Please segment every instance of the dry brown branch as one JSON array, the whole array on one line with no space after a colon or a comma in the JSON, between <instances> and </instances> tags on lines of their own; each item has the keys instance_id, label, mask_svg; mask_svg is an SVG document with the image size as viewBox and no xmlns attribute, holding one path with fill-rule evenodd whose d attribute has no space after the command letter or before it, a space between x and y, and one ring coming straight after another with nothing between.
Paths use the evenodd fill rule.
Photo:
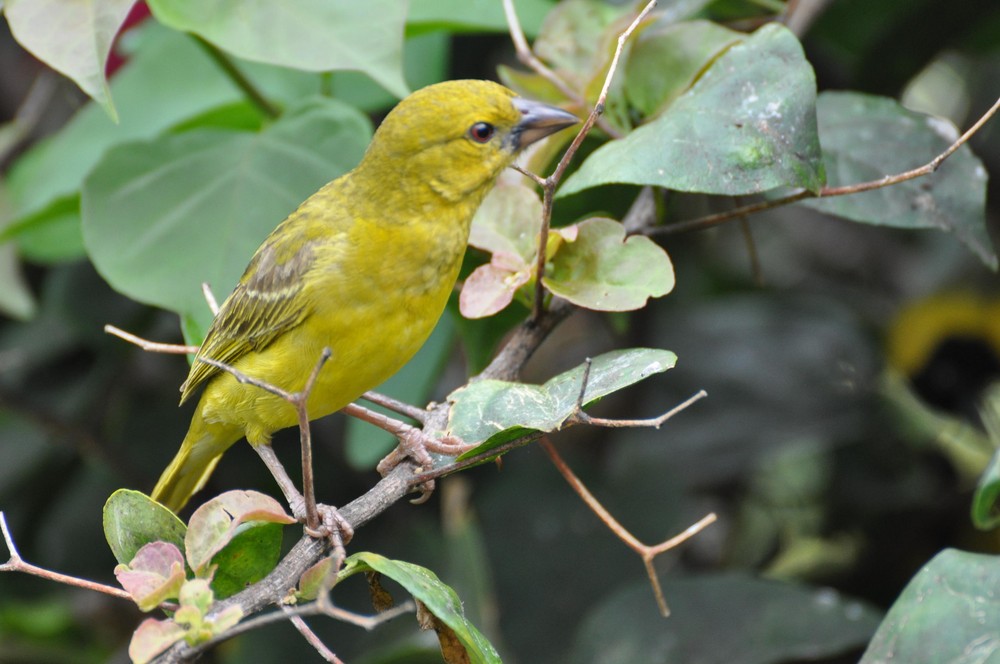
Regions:
<instances>
[{"instance_id":1,"label":"dry brown branch","mask_svg":"<svg viewBox=\"0 0 1000 664\"><path fill-rule=\"evenodd\" d=\"M651 546L642 543L617 521L576 476L559 455L548 439L542 438L540 444L547 453L555 466L570 485L597 516L613 533L642 558L661 614L666 618L670 612L661 588L653 563L656 556L674 548L693 536L715 521L717 517L714 513L710 513L681 533L658 544Z\"/></svg>"},{"instance_id":2,"label":"dry brown branch","mask_svg":"<svg viewBox=\"0 0 1000 664\"><path fill-rule=\"evenodd\" d=\"M0 565L0 572L20 572L36 576L59 583L71 586L99 592L123 599L132 600L132 596L123 589L83 579L41 568L25 561L21 557L16 547L8 527L4 513L0 510L0 531L10 555L8 561Z\"/></svg>"}]
</instances>

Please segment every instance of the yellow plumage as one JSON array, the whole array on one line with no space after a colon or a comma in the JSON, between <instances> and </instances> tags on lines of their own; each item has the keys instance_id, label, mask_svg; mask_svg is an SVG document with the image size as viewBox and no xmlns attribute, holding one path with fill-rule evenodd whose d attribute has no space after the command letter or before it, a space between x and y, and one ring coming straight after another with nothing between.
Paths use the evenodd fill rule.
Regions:
<instances>
[{"instance_id":1,"label":"yellow plumage","mask_svg":"<svg viewBox=\"0 0 1000 664\"><path fill-rule=\"evenodd\" d=\"M502 170L511 164L519 148L577 121L565 111L521 99L502 86L487 81L453 81L423 88L399 103L379 127L361 163L353 171L322 187L274 230L253 256L237 287L220 308L182 389L182 403L204 384L204 390L181 448L152 491L152 497L176 512L203 486L226 448L245 436L252 445L268 445L273 432L297 424L295 410L285 401L254 386L239 384L232 375L198 359L206 357L227 364L247 375L289 391L301 390L325 346L333 351L311 393L308 408L311 419L337 411L396 372L423 344L441 315L458 275L474 213Z\"/></svg>"}]
</instances>

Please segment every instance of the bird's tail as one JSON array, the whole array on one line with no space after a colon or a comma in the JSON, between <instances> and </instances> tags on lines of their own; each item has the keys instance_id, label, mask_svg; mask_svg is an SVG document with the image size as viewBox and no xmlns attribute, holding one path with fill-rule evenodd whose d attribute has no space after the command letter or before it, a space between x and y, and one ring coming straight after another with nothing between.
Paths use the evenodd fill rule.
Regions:
<instances>
[{"instance_id":1,"label":"bird's tail","mask_svg":"<svg viewBox=\"0 0 1000 664\"><path fill-rule=\"evenodd\" d=\"M162 474L151 494L152 498L176 513L183 508L190 498L204 486L222 455L233 443L241 437L240 433L206 426L199 412L194 415L189 430L173 460Z\"/></svg>"}]
</instances>

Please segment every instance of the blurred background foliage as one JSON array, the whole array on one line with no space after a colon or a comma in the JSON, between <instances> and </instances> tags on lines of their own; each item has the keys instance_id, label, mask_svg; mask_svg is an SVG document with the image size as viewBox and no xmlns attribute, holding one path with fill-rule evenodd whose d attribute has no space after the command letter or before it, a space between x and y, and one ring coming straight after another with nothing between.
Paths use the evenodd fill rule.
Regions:
<instances>
[{"instance_id":1,"label":"blurred background foliage","mask_svg":"<svg viewBox=\"0 0 1000 664\"><path fill-rule=\"evenodd\" d=\"M530 446L505 457L502 469L487 465L445 480L427 506L400 504L359 531L351 547L426 565L456 589L472 619L510 662L850 662L858 659L887 610L925 563L947 547L997 555L997 533L974 529L970 513L974 490L996 447L996 430L981 410L987 387L1000 376L1000 293L997 276L951 234L861 226L796 205L708 230L664 238L677 274L675 292L630 315L578 312L558 329L527 366L523 379L538 383L596 353L627 346L666 348L678 354L678 367L599 404L594 414L621 417L657 415L702 388L710 395L658 430L611 431L579 427L552 437L578 474L617 517L643 541L660 541L713 510L721 521L657 565L675 616L660 619L639 562L577 499L537 448ZM194 126L218 133L262 127L263 119L189 36L160 27L140 5L108 64L119 122L29 55L5 32L0 36L1 208L8 223L0 260L0 500L22 555L36 565L111 583L114 560L101 532L101 505L116 487L150 488L182 437L191 413L175 404L188 365L181 358L144 353L101 332L107 322L157 340L181 342L179 317L115 293L87 260L79 222L79 182L107 150L130 140L156 140ZM964 129L986 110L1000 91L1000 7L992 0L882 0L801 1L788 25L799 35L821 91L847 89L898 98L909 109L941 116ZM0 662L120 662L140 613L124 602L18 575L0 575ZM498 3L412 0L405 16L404 71L410 89L450 77L496 78L497 65L517 67ZM444 398L525 310L514 308L484 323L447 316L431 343L389 390L415 402ZM378 434L336 415L315 425L320 496L328 503L344 503L372 486ZM322 92L378 119L403 84L387 74L314 74L239 61L266 92L283 104ZM371 633L320 619L313 625L345 662L438 662L434 639L400 619ZM275 625L222 645L209 662L313 661L316 656L289 625ZM662 7L698 5L699 15L736 30L751 30L785 6L779 1L723 0L699 3L662 1ZM207 495L236 487L274 490L266 472L248 446L236 446L213 477ZM612 185L556 202L556 219L571 220L583 209L621 214L635 197L636 188ZM669 219L686 219L720 208L718 198L679 193L664 200ZM1000 173L1000 124L994 119L970 143L988 173ZM536 35L553 2L520 0L516 4L529 36ZM1000 192L995 179L988 184L987 225L996 247ZM337 602L365 612L364 587L339 588ZM275 447L292 463L298 448L285 431ZM996 558L989 558L978 580L997 581ZM304 197L319 183L295 182ZM190 336L204 323L184 320Z\"/></svg>"}]
</instances>

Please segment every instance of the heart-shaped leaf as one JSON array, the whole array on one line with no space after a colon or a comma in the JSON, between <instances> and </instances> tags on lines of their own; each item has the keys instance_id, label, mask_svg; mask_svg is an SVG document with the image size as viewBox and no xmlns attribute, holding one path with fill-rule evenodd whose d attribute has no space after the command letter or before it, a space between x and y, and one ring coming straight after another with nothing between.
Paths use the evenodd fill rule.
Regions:
<instances>
[{"instance_id":1,"label":"heart-shaped leaf","mask_svg":"<svg viewBox=\"0 0 1000 664\"><path fill-rule=\"evenodd\" d=\"M207 281L221 297L233 287L259 243L289 212L322 185L357 164L370 136L370 124L357 110L329 100L313 99L285 115L261 133L201 129L117 147L107 152L84 182L82 200L84 240L95 266L113 287L135 299L196 318L204 329L212 317L203 299L200 284Z\"/></svg>"},{"instance_id":2,"label":"heart-shaped leaf","mask_svg":"<svg viewBox=\"0 0 1000 664\"><path fill-rule=\"evenodd\" d=\"M575 240L562 243L552 259L552 268L543 279L544 285L553 293L583 307L603 311L629 311L644 307L649 297L659 297L669 292L674 287L674 276L671 262L664 250L646 236L631 236L626 239L624 227L619 222L605 218L592 218L577 224L578 234Z\"/></svg>"}]
</instances>

